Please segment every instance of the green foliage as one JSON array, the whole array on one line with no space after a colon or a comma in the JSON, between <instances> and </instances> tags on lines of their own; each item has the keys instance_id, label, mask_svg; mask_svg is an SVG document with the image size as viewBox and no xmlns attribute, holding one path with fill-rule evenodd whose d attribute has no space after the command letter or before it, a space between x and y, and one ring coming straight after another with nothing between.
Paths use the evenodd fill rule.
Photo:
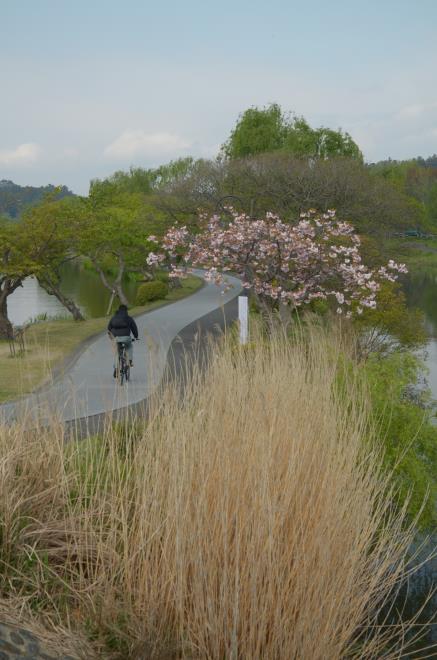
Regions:
<instances>
[{"instance_id":1,"label":"green foliage","mask_svg":"<svg viewBox=\"0 0 437 660\"><path fill-rule=\"evenodd\" d=\"M20 280L28 274L29 264L23 249L23 234L20 223L14 223L9 219L4 217L0 217L0 271L1 277L0 281L2 284L5 277L13 279Z\"/></svg>"},{"instance_id":2,"label":"green foliage","mask_svg":"<svg viewBox=\"0 0 437 660\"><path fill-rule=\"evenodd\" d=\"M304 118L284 113L278 104L273 103L267 107L260 109L256 107L250 108L241 115L227 142L222 147L223 152L229 159L242 158L268 152L283 151L290 153L298 157L325 158L336 156L341 156L356 159L362 162L363 158L360 149L348 133L344 133L341 129L336 131L325 127L311 128Z\"/></svg>"},{"instance_id":3,"label":"green foliage","mask_svg":"<svg viewBox=\"0 0 437 660\"><path fill-rule=\"evenodd\" d=\"M136 299L136 305L143 305L147 303L155 300L164 299L168 294L169 290L168 285L164 282L158 280L154 280L156 281L147 282L141 285L138 289Z\"/></svg>"},{"instance_id":4,"label":"green foliage","mask_svg":"<svg viewBox=\"0 0 437 660\"><path fill-rule=\"evenodd\" d=\"M309 308L317 315L322 317L328 314L330 310L329 302L326 300L318 299L316 298L310 302Z\"/></svg>"},{"instance_id":5,"label":"green foliage","mask_svg":"<svg viewBox=\"0 0 437 660\"><path fill-rule=\"evenodd\" d=\"M272 103L269 107L262 109L256 108L250 108L241 115L236 126L232 132L228 142L224 146L224 151L229 158L239 158L266 152L275 151L283 146L286 135L286 122L279 105Z\"/></svg>"},{"instance_id":6,"label":"green foliage","mask_svg":"<svg viewBox=\"0 0 437 660\"><path fill-rule=\"evenodd\" d=\"M79 198L71 221L75 228L75 244L79 254L88 257L99 274L105 287L109 289L115 288L122 302L126 304L122 284L123 275L130 272L146 272L148 267L146 260L149 253L156 245L148 239L154 229L144 217L144 198L140 193L120 192L114 184L108 185L98 182L93 184L88 198ZM111 272L114 277L113 282L108 282L105 272Z\"/></svg>"},{"instance_id":7,"label":"green foliage","mask_svg":"<svg viewBox=\"0 0 437 660\"><path fill-rule=\"evenodd\" d=\"M95 194L98 189L109 190L127 193L140 193L147 194L151 192L152 188L152 183L150 175L150 170L145 170L141 168L137 168L131 167L128 172L121 171L117 171L111 176L104 180L94 179L90 181L90 194Z\"/></svg>"},{"instance_id":8,"label":"green foliage","mask_svg":"<svg viewBox=\"0 0 437 660\"><path fill-rule=\"evenodd\" d=\"M195 165L195 160L191 157L187 157L174 160L157 168L148 169L131 167L128 172L122 171L117 171L109 177L103 180L93 179L90 184L90 194L95 195L98 190L104 191L106 193L140 193L146 195L150 195L161 188L171 183L175 180L183 178L189 174Z\"/></svg>"},{"instance_id":9,"label":"green foliage","mask_svg":"<svg viewBox=\"0 0 437 660\"><path fill-rule=\"evenodd\" d=\"M399 345L409 348L415 348L424 344L427 339L424 323L424 315L421 310L407 307L405 295L401 289L399 283L383 282L377 296L375 309L366 308L360 316L356 317L354 322L361 335L360 344L363 354L367 355L373 352L385 353L389 352Z\"/></svg>"},{"instance_id":10,"label":"green foliage","mask_svg":"<svg viewBox=\"0 0 437 660\"><path fill-rule=\"evenodd\" d=\"M156 271L154 275L155 279L168 285L170 280L169 275L169 273L164 271Z\"/></svg>"},{"instance_id":11,"label":"green foliage","mask_svg":"<svg viewBox=\"0 0 437 660\"><path fill-rule=\"evenodd\" d=\"M420 520L421 526L429 528L436 523L435 503L437 495L437 427L431 423L430 412L427 406L427 392L421 393L416 385L419 370L423 370L423 366L415 356L407 352L396 352L382 359L376 355L371 356L361 367L363 374L370 386L373 419L384 448L384 459L387 467L393 472L401 500L410 497L409 512L411 517L415 517L426 499L425 507Z\"/></svg>"},{"instance_id":12,"label":"green foliage","mask_svg":"<svg viewBox=\"0 0 437 660\"><path fill-rule=\"evenodd\" d=\"M67 251L71 243L67 228L71 225L62 223L64 219L60 210L63 201L56 201L56 190L38 205L27 210L19 220L14 222L6 220L0 218L0 337L9 337L13 329L7 316L7 299L21 284L24 279L30 275L36 276L39 281L48 278L54 281L58 278L58 269L61 262L65 260Z\"/></svg>"},{"instance_id":13,"label":"green foliage","mask_svg":"<svg viewBox=\"0 0 437 660\"><path fill-rule=\"evenodd\" d=\"M192 173L196 166L196 161L191 157L186 157L184 158L180 158L163 165L153 170L150 170L154 189L158 190L175 182L184 179Z\"/></svg>"},{"instance_id":14,"label":"green foliage","mask_svg":"<svg viewBox=\"0 0 437 660\"><path fill-rule=\"evenodd\" d=\"M422 159L414 159L403 161L387 160L372 165L369 169L375 175L391 183L401 194L406 195L410 202L420 213L422 217L421 226L435 233L437 229L437 168L431 165L425 165L429 162L432 163L432 157L426 161ZM416 224L412 224L411 228L419 228Z\"/></svg>"}]
</instances>

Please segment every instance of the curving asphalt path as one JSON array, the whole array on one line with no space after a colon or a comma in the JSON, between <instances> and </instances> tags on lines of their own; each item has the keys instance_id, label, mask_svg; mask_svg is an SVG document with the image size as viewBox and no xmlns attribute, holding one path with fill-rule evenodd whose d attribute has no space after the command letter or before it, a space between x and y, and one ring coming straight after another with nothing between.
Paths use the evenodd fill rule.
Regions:
<instances>
[{"instance_id":1,"label":"curving asphalt path","mask_svg":"<svg viewBox=\"0 0 437 660\"><path fill-rule=\"evenodd\" d=\"M195 332L194 323L199 319L210 317L225 316L225 308L242 290L241 281L228 275L227 280L232 286L227 289L209 283L192 295L182 300L146 313L136 318L141 341L134 343L134 366L129 383L120 386L112 377L113 354L110 341L104 332L80 354L72 367L48 386L20 400L0 405L0 421L9 423L19 419L25 419L32 423L44 423L54 417L64 422L93 417L106 413L130 407L143 401L154 391L161 381L166 368L168 352L172 344L184 328L190 327L190 335ZM194 273L203 276L201 270Z\"/></svg>"}]
</instances>

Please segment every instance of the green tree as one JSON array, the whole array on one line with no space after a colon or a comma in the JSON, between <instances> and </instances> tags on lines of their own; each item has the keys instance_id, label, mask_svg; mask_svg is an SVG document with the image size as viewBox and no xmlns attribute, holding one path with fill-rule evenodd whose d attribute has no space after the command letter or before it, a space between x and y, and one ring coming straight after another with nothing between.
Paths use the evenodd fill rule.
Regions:
<instances>
[{"instance_id":1,"label":"green tree","mask_svg":"<svg viewBox=\"0 0 437 660\"><path fill-rule=\"evenodd\" d=\"M151 171L151 175L153 184L153 188L156 192L162 189L162 188L171 186L174 182L183 180L188 177L189 177L196 167L197 161L191 157L187 157L183 158L180 158L163 165Z\"/></svg>"},{"instance_id":2,"label":"green tree","mask_svg":"<svg viewBox=\"0 0 437 660\"><path fill-rule=\"evenodd\" d=\"M115 185L92 185L88 198L79 198L77 205L74 224L77 239L77 252L88 257L99 275L104 286L110 291L116 293L122 304L130 304L123 289L123 277L129 272L140 272L144 274L148 273L147 257L155 244L148 239L153 230L153 226L144 204L143 195L136 193L119 192ZM148 216L149 222L145 221Z\"/></svg>"},{"instance_id":3,"label":"green tree","mask_svg":"<svg viewBox=\"0 0 437 660\"><path fill-rule=\"evenodd\" d=\"M58 201L54 195L48 195L39 204L25 212L20 227L25 248L32 257L32 262L29 267L32 275L36 277L40 285L48 293L55 296L77 321L83 320L83 316L80 310L73 300L64 294L61 288L61 269L63 264L78 256L73 220L76 201L73 197Z\"/></svg>"},{"instance_id":4,"label":"green tree","mask_svg":"<svg viewBox=\"0 0 437 660\"><path fill-rule=\"evenodd\" d=\"M284 114L280 106L275 103L261 109L256 107L247 109L239 118L228 140L222 147L223 154L230 159L242 158L268 152L283 151L290 153L297 157L318 158L327 158L337 156L352 158L362 161L363 157L359 148L348 133L340 129L336 131L325 127L312 129L305 119L296 115Z\"/></svg>"},{"instance_id":5,"label":"green tree","mask_svg":"<svg viewBox=\"0 0 437 660\"><path fill-rule=\"evenodd\" d=\"M187 157L174 160L157 168L148 169L131 167L128 171L117 171L109 177L103 180L93 179L90 185L90 192L95 195L99 188L107 192L111 189L120 193L140 193L144 195L150 195L159 190L164 186L168 186L174 181L185 177L191 173L196 161L191 157Z\"/></svg>"},{"instance_id":6,"label":"green tree","mask_svg":"<svg viewBox=\"0 0 437 660\"><path fill-rule=\"evenodd\" d=\"M360 333L359 348L361 359L366 358L371 354L387 355L400 348L415 349L424 345L427 340L424 322L424 315L419 309L407 307L405 295L402 290L399 282L383 282L377 294L376 300L377 304L374 309L366 308L361 316L356 317L355 324Z\"/></svg>"},{"instance_id":7,"label":"green tree","mask_svg":"<svg viewBox=\"0 0 437 660\"><path fill-rule=\"evenodd\" d=\"M437 168L425 165L426 161L422 159L414 159L403 161L389 160L370 165L368 170L377 177L391 183L402 194L407 196L410 200L411 205L415 205L423 219L422 226L416 225L413 218L408 227L418 229L423 228L435 233L437 225ZM427 159L432 163L432 159Z\"/></svg>"},{"instance_id":8,"label":"green tree","mask_svg":"<svg viewBox=\"0 0 437 660\"><path fill-rule=\"evenodd\" d=\"M8 297L13 294L16 289L21 286L23 281L28 274L30 265L27 260L22 248L21 231L17 224L10 221L4 218L0 218L0 338L6 339L12 336L13 332L13 328L8 316Z\"/></svg>"},{"instance_id":9,"label":"green tree","mask_svg":"<svg viewBox=\"0 0 437 660\"><path fill-rule=\"evenodd\" d=\"M208 161L194 159L190 157L186 157L171 161L154 169L132 168L128 171L118 171L104 180L95 179L91 181L89 195L95 200L101 199L104 205L108 206L108 200L112 200L111 204L117 206L117 199L122 200L128 194L137 195L137 204L138 220L151 235L162 236L171 225L182 218L189 223L189 213L182 211L182 217L179 210L184 207L186 200L185 196L179 194L181 189L195 178L198 170L203 168ZM193 213L197 215L197 206Z\"/></svg>"},{"instance_id":10,"label":"green tree","mask_svg":"<svg viewBox=\"0 0 437 660\"><path fill-rule=\"evenodd\" d=\"M278 151L235 160L197 161L190 174L182 179L173 181L170 187L159 192L157 203L174 222L196 226L199 207L211 213L222 212L227 204L254 217L262 217L266 211L277 212L283 219L293 222L300 212L313 208L322 211L335 208L340 219L347 220L354 219L354 224L360 234L374 234L379 240L381 236L414 226L422 226L424 222L422 207L402 190L383 178L372 176L370 170L362 163L355 159L340 157L314 160L299 158L288 152Z\"/></svg>"},{"instance_id":11,"label":"green tree","mask_svg":"<svg viewBox=\"0 0 437 660\"><path fill-rule=\"evenodd\" d=\"M60 267L71 254L73 242L73 234L70 215L66 215L64 207L65 201L55 200L56 192L51 193L39 204L26 211L20 220L13 222L2 218L0 222L0 337L5 338L12 336L13 328L8 316L8 298L21 286L24 279L30 276L35 276L48 293L54 295L66 306L76 319L82 318L80 312L72 300L63 295L59 287L60 276L59 271Z\"/></svg>"},{"instance_id":12,"label":"green tree","mask_svg":"<svg viewBox=\"0 0 437 660\"><path fill-rule=\"evenodd\" d=\"M281 107L277 104L272 104L266 108L260 109L256 107L248 109L240 116L236 126L231 133L228 142L223 145L223 150L226 156L230 158L240 158L266 152L275 151L283 147L287 131L287 121L282 112Z\"/></svg>"}]
</instances>

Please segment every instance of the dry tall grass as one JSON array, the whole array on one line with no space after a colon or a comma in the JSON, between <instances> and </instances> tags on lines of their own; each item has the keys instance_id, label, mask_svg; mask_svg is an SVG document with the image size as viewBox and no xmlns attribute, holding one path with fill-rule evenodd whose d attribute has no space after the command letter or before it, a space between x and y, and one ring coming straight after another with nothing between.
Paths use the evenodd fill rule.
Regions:
<instances>
[{"instance_id":1,"label":"dry tall grass","mask_svg":"<svg viewBox=\"0 0 437 660\"><path fill-rule=\"evenodd\" d=\"M336 336L315 330L290 342L277 338L242 351L229 344L217 349L206 374L195 373L181 399L176 387L167 386L154 402L149 423L107 428L101 438L65 443L62 426L29 434L19 425L0 431L0 491L2 596L18 597L64 627L85 631L104 655L126 658L297 659L301 660L397 657L397 629L374 626L378 610L403 572L405 552L413 533L402 531L402 516L393 513L387 477L382 474L377 450L368 443L368 420L366 396L352 371L344 369L339 387L343 348Z\"/></svg>"}]
</instances>

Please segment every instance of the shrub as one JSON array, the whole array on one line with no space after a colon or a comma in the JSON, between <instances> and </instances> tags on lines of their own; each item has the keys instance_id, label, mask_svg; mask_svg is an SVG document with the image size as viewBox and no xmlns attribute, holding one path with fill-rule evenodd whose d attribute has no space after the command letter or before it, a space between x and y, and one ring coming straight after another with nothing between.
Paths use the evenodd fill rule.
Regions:
<instances>
[{"instance_id":1,"label":"shrub","mask_svg":"<svg viewBox=\"0 0 437 660\"><path fill-rule=\"evenodd\" d=\"M143 305L151 301L162 299L166 297L168 293L168 286L165 282L154 280L154 281L143 283L138 289L136 297L136 305Z\"/></svg>"},{"instance_id":2,"label":"shrub","mask_svg":"<svg viewBox=\"0 0 437 660\"><path fill-rule=\"evenodd\" d=\"M388 354L400 345L409 348L416 348L425 344L427 337L424 325L424 316L421 310L407 307L405 295L401 289L399 283L383 282L377 294L376 300L377 304L375 309L366 308L354 321L357 328L361 331L360 344L360 351L363 357L367 356L374 352L381 354Z\"/></svg>"},{"instance_id":3,"label":"shrub","mask_svg":"<svg viewBox=\"0 0 437 660\"><path fill-rule=\"evenodd\" d=\"M168 284L169 282L169 273L165 271L160 271L155 274L155 280Z\"/></svg>"},{"instance_id":4,"label":"shrub","mask_svg":"<svg viewBox=\"0 0 437 660\"><path fill-rule=\"evenodd\" d=\"M373 417L378 429L378 435L383 440L384 460L388 469L392 471L402 500L408 501L407 511L411 519L421 513L418 522L422 528L430 530L436 526L437 514L435 505L437 494L437 429L431 421L427 390L420 387L418 383L422 367L418 358L411 353L398 351L382 359L375 354L361 366L362 372L368 383Z\"/></svg>"}]
</instances>

